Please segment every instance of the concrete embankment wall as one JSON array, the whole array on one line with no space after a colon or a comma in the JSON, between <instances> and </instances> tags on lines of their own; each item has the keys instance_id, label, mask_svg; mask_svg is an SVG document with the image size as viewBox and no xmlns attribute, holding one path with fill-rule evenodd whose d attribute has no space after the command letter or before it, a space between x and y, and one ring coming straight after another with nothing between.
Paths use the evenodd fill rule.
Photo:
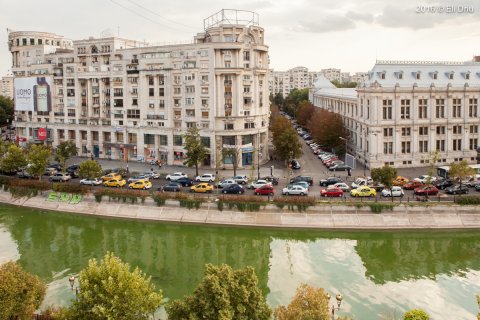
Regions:
<instances>
[{"instance_id":1,"label":"concrete embankment wall","mask_svg":"<svg viewBox=\"0 0 480 320\"><path fill-rule=\"evenodd\" d=\"M443 205L419 206L400 205L381 213L373 213L369 207L361 207L324 204L310 207L304 212L295 212L279 209L275 205L269 204L258 212L243 212L227 210L219 211L216 203L202 203L199 209L188 209L179 206L177 201L167 200L164 206L157 207L152 199L147 199L144 204L132 204L109 201L105 197L101 203L96 203L93 196L87 196L78 204L56 201L48 201L46 195L29 198L13 199L8 192L0 191L0 202L26 207L96 216L151 221L221 225L234 225L256 227L298 228L321 229L363 229L367 230L410 229L480 229L480 207L476 206Z\"/></svg>"}]
</instances>

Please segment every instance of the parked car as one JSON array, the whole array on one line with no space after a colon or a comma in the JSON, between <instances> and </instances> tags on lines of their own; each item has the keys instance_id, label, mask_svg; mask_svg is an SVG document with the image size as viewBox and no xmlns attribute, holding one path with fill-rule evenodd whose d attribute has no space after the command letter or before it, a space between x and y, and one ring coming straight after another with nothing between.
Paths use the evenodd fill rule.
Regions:
<instances>
[{"instance_id":1,"label":"parked car","mask_svg":"<svg viewBox=\"0 0 480 320\"><path fill-rule=\"evenodd\" d=\"M78 176L79 164L74 164L67 167L66 172L73 178L79 177Z\"/></svg>"},{"instance_id":2,"label":"parked car","mask_svg":"<svg viewBox=\"0 0 480 320\"><path fill-rule=\"evenodd\" d=\"M49 176L53 176L53 175L57 174L58 170L52 167L47 167L45 170L43 175Z\"/></svg>"},{"instance_id":3,"label":"parked car","mask_svg":"<svg viewBox=\"0 0 480 320\"><path fill-rule=\"evenodd\" d=\"M231 178L236 181L236 183L245 185L246 184L248 183L248 177L245 175L238 175Z\"/></svg>"},{"instance_id":4,"label":"parked car","mask_svg":"<svg viewBox=\"0 0 480 320\"><path fill-rule=\"evenodd\" d=\"M162 186L160 186L158 190L160 191L169 192L180 192L181 190L181 184L177 182L169 182L166 184Z\"/></svg>"},{"instance_id":5,"label":"parked car","mask_svg":"<svg viewBox=\"0 0 480 320\"><path fill-rule=\"evenodd\" d=\"M402 197L404 196L404 192L400 186L392 186L391 190L389 189L383 189L381 192L382 196L385 197Z\"/></svg>"},{"instance_id":6,"label":"parked car","mask_svg":"<svg viewBox=\"0 0 480 320\"><path fill-rule=\"evenodd\" d=\"M475 185L474 186L474 187L476 191L480 191L480 183Z\"/></svg>"},{"instance_id":7,"label":"parked car","mask_svg":"<svg viewBox=\"0 0 480 320\"><path fill-rule=\"evenodd\" d=\"M289 184L289 186L292 185L299 185L303 187L308 190L309 190L310 185L305 181L299 181Z\"/></svg>"},{"instance_id":8,"label":"parked car","mask_svg":"<svg viewBox=\"0 0 480 320\"><path fill-rule=\"evenodd\" d=\"M444 179L437 181L435 184L436 187L441 190L445 189L454 185L454 182L450 179Z\"/></svg>"},{"instance_id":9,"label":"parked car","mask_svg":"<svg viewBox=\"0 0 480 320\"><path fill-rule=\"evenodd\" d=\"M145 172L142 174L146 176L150 179L148 180L155 179L159 179L160 177L160 173L153 171L148 171L150 172Z\"/></svg>"},{"instance_id":10,"label":"parked car","mask_svg":"<svg viewBox=\"0 0 480 320\"><path fill-rule=\"evenodd\" d=\"M275 191L275 190L272 185L268 184L269 185L264 185L260 187L255 189L254 194L257 195L274 195Z\"/></svg>"},{"instance_id":11,"label":"parked car","mask_svg":"<svg viewBox=\"0 0 480 320\"><path fill-rule=\"evenodd\" d=\"M308 195L308 189L300 185L294 184L295 185L290 185L285 188L282 189L282 194L285 195L302 195L300 196Z\"/></svg>"},{"instance_id":12,"label":"parked car","mask_svg":"<svg viewBox=\"0 0 480 320\"><path fill-rule=\"evenodd\" d=\"M404 189L409 190L413 190L420 187L423 187L424 185L423 183L418 181L413 180L408 182L403 186Z\"/></svg>"},{"instance_id":13,"label":"parked car","mask_svg":"<svg viewBox=\"0 0 480 320\"><path fill-rule=\"evenodd\" d=\"M104 182L107 181L114 179L119 180L123 179L122 178L122 176L116 173L112 173L114 172L107 174L101 177L101 178Z\"/></svg>"},{"instance_id":14,"label":"parked car","mask_svg":"<svg viewBox=\"0 0 480 320\"><path fill-rule=\"evenodd\" d=\"M129 184L140 180L144 180L149 181L149 177L147 175L143 174L138 174L140 175L135 175L129 178L128 177L127 183L129 183Z\"/></svg>"},{"instance_id":15,"label":"parked car","mask_svg":"<svg viewBox=\"0 0 480 320\"><path fill-rule=\"evenodd\" d=\"M218 188L223 188L233 184L237 184L238 183L234 180L232 179L227 179L220 181L217 185Z\"/></svg>"},{"instance_id":16,"label":"parked car","mask_svg":"<svg viewBox=\"0 0 480 320\"><path fill-rule=\"evenodd\" d=\"M346 183L342 182L338 182L340 183L336 183L332 186L339 188L344 192L349 192L350 190L350 185L349 187Z\"/></svg>"},{"instance_id":17,"label":"parked car","mask_svg":"<svg viewBox=\"0 0 480 320\"><path fill-rule=\"evenodd\" d=\"M320 180L319 185L321 186L325 186L334 185L334 184L342 182L342 180L338 177L327 177L329 178Z\"/></svg>"},{"instance_id":18,"label":"parked car","mask_svg":"<svg viewBox=\"0 0 480 320\"><path fill-rule=\"evenodd\" d=\"M213 174L208 173L200 176L198 176L194 179L198 182L211 182L215 181L215 175Z\"/></svg>"},{"instance_id":19,"label":"parked car","mask_svg":"<svg viewBox=\"0 0 480 320\"><path fill-rule=\"evenodd\" d=\"M392 182L393 186L403 186L410 181L406 178L401 176L397 176Z\"/></svg>"},{"instance_id":20,"label":"parked car","mask_svg":"<svg viewBox=\"0 0 480 320\"><path fill-rule=\"evenodd\" d=\"M270 176L265 177L261 178L262 180L266 180L266 181L271 183L273 185L278 185L279 181L279 178Z\"/></svg>"},{"instance_id":21,"label":"parked car","mask_svg":"<svg viewBox=\"0 0 480 320\"><path fill-rule=\"evenodd\" d=\"M32 179L37 178L39 177L35 177L31 175L25 170L21 170L16 173L16 174L18 178L27 179Z\"/></svg>"},{"instance_id":22,"label":"parked car","mask_svg":"<svg viewBox=\"0 0 480 320\"><path fill-rule=\"evenodd\" d=\"M60 163L51 163L46 167L50 168L54 168L58 171L60 171L64 168L63 167Z\"/></svg>"},{"instance_id":23,"label":"parked car","mask_svg":"<svg viewBox=\"0 0 480 320\"><path fill-rule=\"evenodd\" d=\"M66 182L70 180L71 180L71 176L69 174L65 173L58 173L49 177L49 181L54 182Z\"/></svg>"},{"instance_id":24,"label":"parked car","mask_svg":"<svg viewBox=\"0 0 480 320\"><path fill-rule=\"evenodd\" d=\"M146 180L138 180L134 182L133 182L128 185L129 188L134 189L139 189L146 190L151 189L152 185L152 184L150 181Z\"/></svg>"},{"instance_id":25,"label":"parked car","mask_svg":"<svg viewBox=\"0 0 480 320\"><path fill-rule=\"evenodd\" d=\"M294 159L294 161L293 159L290 163L292 169L301 169L301 165L300 165L299 161Z\"/></svg>"},{"instance_id":26,"label":"parked car","mask_svg":"<svg viewBox=\"0 0 480 320\"><path fill-rule=\"evenodd\" d=\"M175 181L181 178L187 178L188 176L188 175L182 172L175 172L175 173L167 175L166 178L166 180L173 181Z\"/></svg>"},{"instance_id":27,"label":"parked car","mask_svg":"<svg viewBox=\"0 0 480 320\"><path fill-rule=\"evenodd\" d=\"M116 188L123 187L125 184L126 186L126 181L124 179L118 178L114 178L109 180L108 180L103 183L104 186L107 187L118 187Z\"/></svg>"},{"instance_id":28,"label":"parked car","mask_svg":"<svg viewBox=\"0 0 480 320\"><path fill-rule=\"evenodd\" d=\"M190 188L190 192L201 193L211 193L214 189L213 185L203 182L196 185L194 185Z\"/></svg>"},{"instance_id":29,"label":"parked car","mask_svg":"<svg viewBox=\"0 0 480 320\"><path fill-rule=\"evenodd\" d=\"M246 191L244 189L241 185L237 184L231 184L222 189L222 193L227 194L242 194Z\"/></svg>"},{"instance_id":30,"label":"parked car","mask_svg":"<svg viewBox=\"0 0 480 320\"><path fill-rule=\"evenodd\" d=\"M434 183L437 181L437 178L432 176L426 175L422 175L418 177L413 179L414 181L418 181L423 183L424 184L429 183L427 182Z\"/></svg>"},{"instance_id":31,"label":"parked car","mask_svg":"<svg viewBox=\"0 0 480 320\"><path fill-rule=\"evenodd\" d=\"M294 183L300 181L305 181L309 183L309 185L313 185L313 178L310 176L300 175L302 176L297 176L291 179L290 178L290 183Z\"/></svg>"},{"instance_id":32,"label":"parked car","mask_svg":"<svg viewBox=\"0 0 480 320\"><path fill-rule=\"evenodd\" d=\"M82 179L80 180L80 184L85 185L97 186L102 184L102 180L98 178L93 178L95 179Z\"/></svg>"},{"instance_id":33,"label":"parked car","mask_svg":"<svg viewBox=\"0 0 480 320\"><path fill-rule=\"evenodd\" d=\"M359 187L350 191L350 195L353 197L375 197L376 195L376 190L372 188L364 186L360 187Z\"/></svg>"},{"instance_id":34,"label":"parked car","mask_svg":"<svg viewBox=\"0 0 480 320\"><path fill-rule=\"evenodd\" d=\"M265 185L271 185L271 183L265 180L260 179L260 180L255 181L249 184L248 187L250 189L256 189L261 187Z\"/></svg>"},{"instance_id":35,"label":"parked car","mask_svg":"<svg viewBox=\"0 0 480 320\"><path fill-rule=\"evenodd\" d=\"M326 166L329 168L335 165L342 164L343 164L345 163L341 160L334 160L329 162L328 163L327 161Z\"/></svg>"},{"instance_id":36,"label":"parked car","mask_svg":"<svg viewBox=\"0 0 480 320\"><path fill-rule=\"evenodd\" d=\"M351 167L345 164L336 164L336 165L329 167L329 171L346 171L351 170Z\"/></svg>"},{"instance_id":37,"label":"parked car","mask_svg":"<svg viewBox=\"0 0 480 320\"><path fill-rule=\"evenodd\" d=\"M184 177L177 179L174 181L180 184L185 187L189 187L193 185L194 185L195 181L187 177Z\"/></svg>"},{"instance_id":38,"label":"parked car","mask_svg":"<svg viewBox=\"0 0 480 320\"><path fill-rule=\"evenodd\" d=\"M435 186L424 186L422 187L421 187L414 189L414 195L437 195L439 191Z\"/></svg>"},{"instance_id":39,"label":"parked car","mask_svg":"<svg viewBox=\"0 0 480 320\"><path fill-rule=\"evenodd\" d=\"M320 191L320 195L323 197L342 197L344 193L343 190L337 187L331 186L329 186L329 187Z\"/></svg>"},{"instance_id":40,"label":"parked car","mask_svg":"<svg viewBox=\"0 0 480 320\"><path fill-rule=\"evenodd\" d=\"M455 195L456 194L466 194L470 191L469 190L468 186L464 185L452 185L454 186L447 187L445 190L446 193Z\"/></svg>"}]
</instances>

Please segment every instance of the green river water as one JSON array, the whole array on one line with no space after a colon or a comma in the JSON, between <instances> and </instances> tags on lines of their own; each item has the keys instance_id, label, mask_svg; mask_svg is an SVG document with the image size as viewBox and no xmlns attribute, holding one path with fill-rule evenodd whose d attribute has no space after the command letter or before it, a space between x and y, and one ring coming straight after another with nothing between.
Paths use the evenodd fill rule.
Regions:
<instances>
[{"instance_id":1,"label":"green river water","mask_svg":"<svg viewBox=\"0 0 480 320\"><path fill-rule=\"evenodd\" d=\"M419 307L429 312L434 319L476 319L477 307L474 295L480 293L480 233L471 231L387 232L346 232L215 227L195 225L183 225L110 219L28 209L0 205L0 263L15 259L28 271L38 275L49 284L44 305L56 304L65 305L74 297L67 280L68 275L77 273L86 266L89 258L100 258L108 251L112 251L133 266L138 266L150 276L167 299L178 298L190 293L202 277L204 265L226 263L236 268L254 266L262 288L271 307L289 303L297 286L303 282L326 289L333 295L339 292L345 297L341 313L359 320L379 319L397 319L406 310Z\"/></svg>"}]
</instances>

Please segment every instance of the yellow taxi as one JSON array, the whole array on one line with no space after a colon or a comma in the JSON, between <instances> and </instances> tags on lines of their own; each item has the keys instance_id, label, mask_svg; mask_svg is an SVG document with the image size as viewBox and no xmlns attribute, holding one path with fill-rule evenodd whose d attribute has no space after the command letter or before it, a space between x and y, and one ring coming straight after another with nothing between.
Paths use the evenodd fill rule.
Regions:
<instances>
[{"instance_id":1,"label":"yellow taxi","mask_svg":"<svg viewBox=\"0 0 480 320\"><path fill-rule=\"evenodd\" d=\"M190 189L191 192L200 193L209 193L213 191L214 187L208 183L199 183L199 184L192 186Z\"/></svg>"},{"instance_id":2,"label":"yellow taxi","mask_svg":"<svg viewBox=\"0 0 480 320\"><path fill-rule=\"evenodd\" d=\"M149 181L143 180L144 179L133 182L128 185L129 188L134 189L140 189L144 190L151 189L152 185L153 184Z\"/></svg>"},{"instance_id":3,"label":"yellow taxi","mask_svg":"<svg viewBox=\"0 0 480 320\"><path fill-rule=\"evenodd\" d=\"M126 185L126 181L123 179L118 179L114 178L104 182L103 185L107 187L122 187Z\"/></svg>"},{"instance_id":4,"label":"yellow taxi","mask_svg":"<svg viewBox=\"0 0 480 320\"><path fill-rule=\"evenodd\" d=\"M393 186L402 186L410 181L406 178L401 176L397 176L392 182Z\"/></svg>"},{"instance_id":5,"label":"yellow taxi","mask_svg":"<svg viewBox=\"0 0 480 320\"><path fill-rule=\"evenodd\" d=\"M108 174L103 176L100 178L104 181L108 181L113 179L120 180L122 179L122 176L117 173L110 173Z\"/></svg>"},{"instance_id":6,"label":"yellow taxi","mask_svg":"<svg viewBox=\"0 0 480 320\"><path fill-rule=\"evenodd\" d=\"M372 188L365 186L355 189L351 190L350 195L353 197L375 197L376 195L376 190Z\"/></svg>"}]
</instances>

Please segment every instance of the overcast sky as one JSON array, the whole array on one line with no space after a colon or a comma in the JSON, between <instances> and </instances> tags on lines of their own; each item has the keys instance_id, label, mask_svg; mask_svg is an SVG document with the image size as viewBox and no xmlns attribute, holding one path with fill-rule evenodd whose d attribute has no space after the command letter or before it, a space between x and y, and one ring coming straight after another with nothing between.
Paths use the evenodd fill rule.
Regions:
<instances>
[{"instance_id":1,"label":"overcast sky","mask_svg":"<svg viewBox=\"0 0 480 320\"><path fill-rule=\"evenodd\" d=\"M238 2L236 9L256 11L260 17L260 24L265 30L265 40L269 47L270 67L281 71L297 66L304 66L313 71L331 67L340 68L347 72L367 71L373 67L376 59L403 60L441 60L462 61L471 60L474 54L480 55L480 0L474 0L308 0L247 0ZM74 40L119 32L121 37L153 43L191 41L196 33L203 31L203 19L225 7L235 6L223 0L178 0L174 1L154 0L83 0L79 1L63 0L0 0L0 31L3 39L0 43L0 76L5 75L10 66L11 61L7 45L7 28L19 31L25 30L53 32ZM470 9L471 13L446 13L452 6Z\"/></svg>"}]
</instances>

